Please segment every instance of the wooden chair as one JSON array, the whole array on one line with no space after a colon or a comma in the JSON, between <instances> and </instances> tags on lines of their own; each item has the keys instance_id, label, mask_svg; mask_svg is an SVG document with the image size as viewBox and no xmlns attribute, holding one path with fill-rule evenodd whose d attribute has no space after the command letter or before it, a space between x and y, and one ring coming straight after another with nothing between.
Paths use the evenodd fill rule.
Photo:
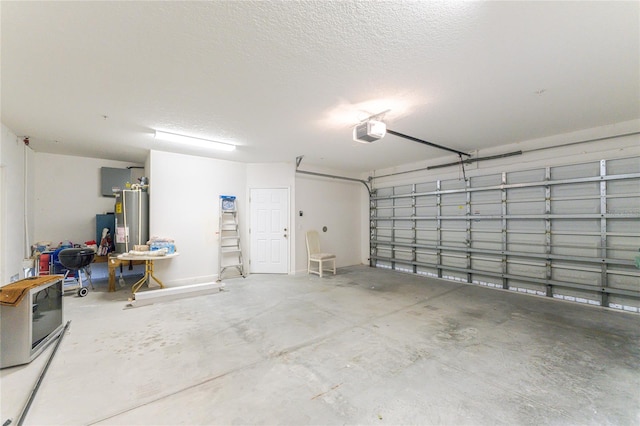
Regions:
<instances>
[{"instance_id":1,"label":"wooden chair","mask_svg":"<svg viewBox=\"0 0 640 426\"><path fill-rule=\"evenodd\" d=\"M308 255L308 273L318 274L322 278L324 268L326 262L332 262L332 268L327 270L332 270L334 275L336 274L336 255L328 253L323 253L320 248L318 231L313 230L306 232L306 243ZM312 269L311 264L313 262L318 263L318 269L316 270Z\"/></svg>"}]
</instances>

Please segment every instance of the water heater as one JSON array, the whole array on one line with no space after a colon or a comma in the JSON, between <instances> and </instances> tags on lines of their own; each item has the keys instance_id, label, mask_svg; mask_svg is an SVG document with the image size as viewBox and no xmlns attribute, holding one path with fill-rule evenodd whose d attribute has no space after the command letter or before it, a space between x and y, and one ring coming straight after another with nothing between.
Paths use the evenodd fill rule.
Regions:
<instances>
[{"instance_id":1,"label":"water heater","mask_svg":"<svg viewBox=\"0 0 640 426\"><path fill-rule=\"evenodd\" d=\"M136 188L131 190L122 190L115 193L115 242L116 252L121 253L126 253L133 249L135 245L145 245L149 239L149 193Z\"/></svg>"}]
</instances>

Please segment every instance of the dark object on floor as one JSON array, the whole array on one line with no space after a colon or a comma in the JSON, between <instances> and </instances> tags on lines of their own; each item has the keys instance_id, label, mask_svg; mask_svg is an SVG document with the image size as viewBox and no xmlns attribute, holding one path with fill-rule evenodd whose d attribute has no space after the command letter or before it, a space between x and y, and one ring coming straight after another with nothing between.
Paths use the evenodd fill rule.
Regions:
<instances>
[{"instance_id":1,"label":"dark object on floor","mask_svg":"<svg viewBox=\"0 0 640 426\"><path fill-rule=\"evenodd\" d=\"M93 249L87 248L68 248L60 251L58 255L59 262L66 268L70 270L76 271L79 286L78 295L82 297L86 296L88 293L88 289L82 285L80 271L84 269L87 276L90 281L90 274L86 268L93 262L96 253Z\"/></svg>"}]
</instances>

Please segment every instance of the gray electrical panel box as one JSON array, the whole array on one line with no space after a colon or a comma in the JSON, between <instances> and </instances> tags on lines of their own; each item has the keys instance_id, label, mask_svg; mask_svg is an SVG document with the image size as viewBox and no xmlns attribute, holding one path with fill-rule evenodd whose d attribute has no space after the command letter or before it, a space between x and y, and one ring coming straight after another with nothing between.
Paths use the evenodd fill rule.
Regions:
<instances>
[{"instance_id":1,"label":"gray electrical panel box","mask_svg":"<svg viewBox=\"0 0 640 426\"><path fill-rule=\"evenodd\" d=\"M126 184L131 182L131 171L128 169L113 168L107 167L101 167L101 196L114 197L116 192L126 189Z\"/></svg>"}]
</instances>

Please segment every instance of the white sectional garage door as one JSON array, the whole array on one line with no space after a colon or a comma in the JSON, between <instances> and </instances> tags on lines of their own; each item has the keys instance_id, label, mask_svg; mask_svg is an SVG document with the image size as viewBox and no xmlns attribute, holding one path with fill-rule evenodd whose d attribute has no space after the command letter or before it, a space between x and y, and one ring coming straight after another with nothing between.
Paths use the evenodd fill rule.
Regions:
<instances>
[{"instance_id":1,"label":"white sectional garage door","mask_svg":"<svg viewBox=\"0 0 640 426\"><path fill-rule=\"evenodd\" d=\"M539 295L639 312L640 302L640 272L634 264L640 248L640 158L629 158L472 177L467 180L444 180L375 189L371 198L370 213L371 238L370 243L370 261L373 266Z\"/></svg>"}]
</instances>

